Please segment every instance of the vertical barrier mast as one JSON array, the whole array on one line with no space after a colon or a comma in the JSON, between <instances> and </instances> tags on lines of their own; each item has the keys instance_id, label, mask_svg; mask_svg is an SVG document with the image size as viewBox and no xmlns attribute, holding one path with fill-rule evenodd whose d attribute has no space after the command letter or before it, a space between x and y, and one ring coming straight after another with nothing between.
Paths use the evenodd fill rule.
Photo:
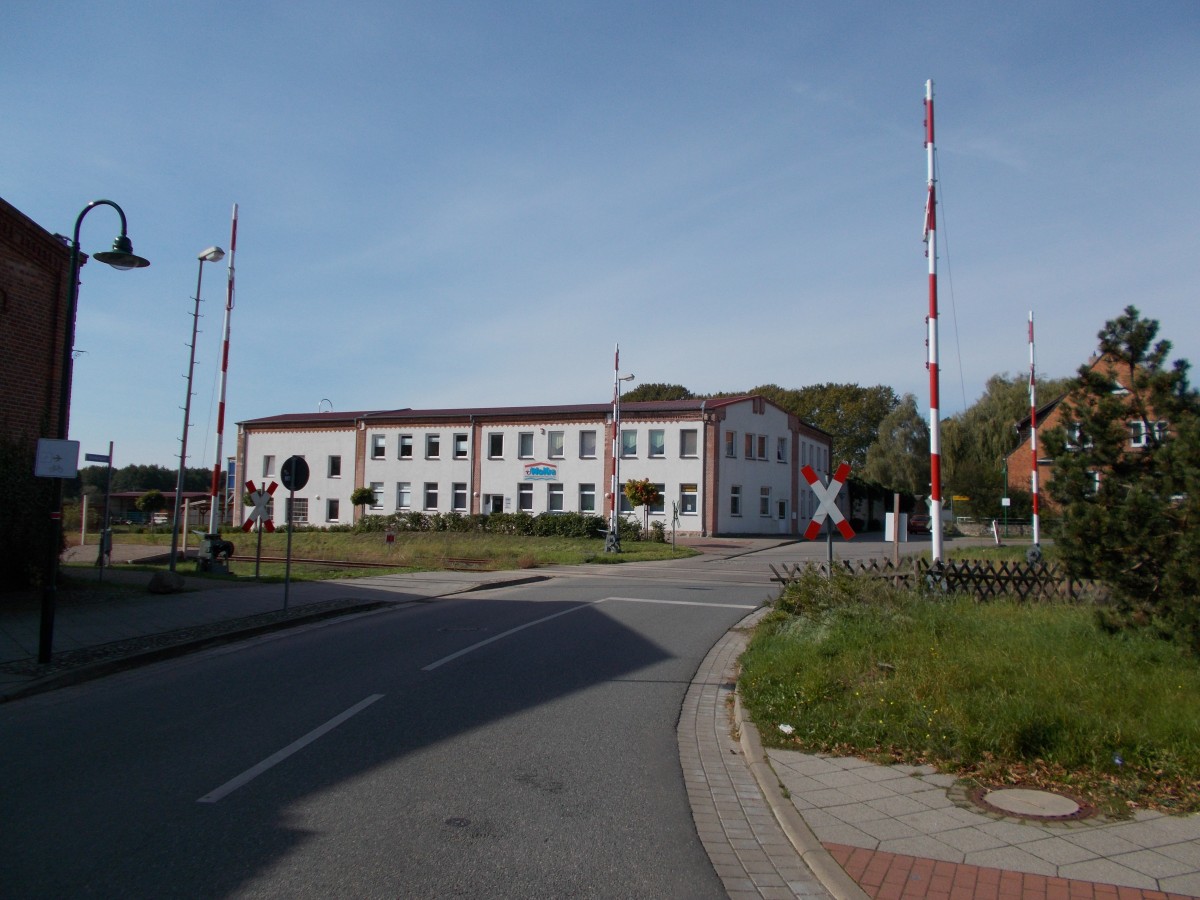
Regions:
<instances>
[{"instance_id":1,"label":"vertical barrier mast","mask_svg":"<svg viewBox=\"0 0 1200 900\"><path fill-rule=\"evenodd\" d=\"M224 318L219 396L216 437L216 460L213 471L210 493L211 508L210 512L209 533L216 534L219 528L219 504L221 492L222 444L224 421L230 334L230 322L234 301L235 262L237 230L238 206L234 203L232 213L231 236L228 269L227 295Z\"/></svg>"},{"instance_id":2,"label":"vertical barrier mast","mask_svg":"<svg viewBox=\"0 0 1200 900\"><path fill-rule=\"evenodd\" d=\"M930 452L931 456L930 491L930 521L932 536L931 563L936 564L943 561L943 535L940 457L940 435L937 282L935 162L934 157L934 120L933 83L930 79L926 84L925 111L925 145L927 152L928 186L924 228L924 238L928 260L929 308L927 323L928 368L930 379Z\"/></svg>"},{"instance_id":3,"label":"vertical barrier mast","mask_svg":"<svg viewBox=\"0 0 1200 900\"><path fill-rule=\"evenodd\" d=\"M1031 492L1032 498L1032 539L1034 548L1040 548L1039 523L1039 477L1037 435L1037 419L1034 330L1034 320L1032 310L1029 314L1029 337L1030 369L1029 389L1030 403Z\"/></svg>"}]
</instances>

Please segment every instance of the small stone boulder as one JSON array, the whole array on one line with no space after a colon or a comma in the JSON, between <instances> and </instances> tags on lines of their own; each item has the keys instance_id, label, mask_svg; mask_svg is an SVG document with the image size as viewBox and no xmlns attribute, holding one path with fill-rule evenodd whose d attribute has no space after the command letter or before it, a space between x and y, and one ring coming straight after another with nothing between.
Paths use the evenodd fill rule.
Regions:
<instances>
[{"instance_id":1,"label":"small stone boulder","mask_svg":"<svg viewBox=\"0 0 1200 900\"><path fill-rule=\"evenodd\" d=\"M150 579L148 587L149 592L153 594L169 594L184 591L184 579L179 573L167 570L155 572Z\"/></svg>"}]
</instances>

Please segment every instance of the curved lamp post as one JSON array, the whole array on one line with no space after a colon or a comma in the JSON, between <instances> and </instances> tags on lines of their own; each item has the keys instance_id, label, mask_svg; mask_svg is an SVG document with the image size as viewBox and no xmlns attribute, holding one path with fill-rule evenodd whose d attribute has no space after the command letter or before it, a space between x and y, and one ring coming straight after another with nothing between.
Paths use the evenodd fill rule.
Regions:
<instances>
[{"instance_id":1,"label":"curved lamp post","mask_svg":"<svg viewBox=\"0 0 1200 900\"><path fill-rule=\"evenodd\" d=\"M184 483L194 368L203 267L204 262L218 262L224 258L225 250L213 245L198 255L198 274L196 294L194 300L193 324L190 347L190 353L181 441L180 460L174 503L174 509L172 521L172 539L169 565L170 571L175 572L180 530L180 513ZM182 524L183 529L187 527L186 518Z\"/></svg>"},{"instance_id":2,"label":"curved lamp post","mask_svg":"<svg viewBox=\"0 0 1200 900\"><path fill-rule=\"evenodd\" d=\"M149 261L134 254L132 244L127 235L127 224L124 212L115 202L105 199L91 201L80 213L75 223L71 244L64 340L62 350L58 418L55 438L62 440L68 439L69 413L72 383L73 354L79 281L80 257L79 237L83 219L94 208L101 205L112 207L120 216L120 233L114 240L111 250L94 253L91 257L121 271L150 266ZM53 631L62 529L63 481L56 478L56 497L52 511L51 543L48 552L47 576L42 599L38 663L49 663L52 653Z\"/></svg>"}]
</instances>

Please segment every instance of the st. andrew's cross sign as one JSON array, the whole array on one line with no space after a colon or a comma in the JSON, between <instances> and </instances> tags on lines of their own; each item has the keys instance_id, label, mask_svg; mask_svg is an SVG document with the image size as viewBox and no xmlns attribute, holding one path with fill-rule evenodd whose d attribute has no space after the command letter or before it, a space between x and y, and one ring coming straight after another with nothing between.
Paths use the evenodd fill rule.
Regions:
<instances>
[{"instance_id":1,"label":"st. andrew's cross sign","mask_svg":"<svg viewBox=\"0 0 1200 900\"><path fill-rule=\"evenodd\" d=\"M838 529L844 539L848 540L854 537L855 533L835 503L836 497L850 473L851 469L847 463L842 463L835 472L828 485L822 484L820 478L810 465L805 465L801 471L819 502L818 506L804 534L805 539L814 540L819 534L826 517L829 516Z\"/></svg>"}]
</instances>

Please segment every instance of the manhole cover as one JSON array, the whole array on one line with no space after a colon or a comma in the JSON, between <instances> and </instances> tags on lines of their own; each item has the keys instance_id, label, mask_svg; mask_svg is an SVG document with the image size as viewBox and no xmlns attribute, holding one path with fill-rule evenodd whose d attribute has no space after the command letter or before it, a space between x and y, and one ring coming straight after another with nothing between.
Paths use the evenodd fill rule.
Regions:
<instances>
[{"instance_id":1,"label":"manhole cover","mask_svg":"<svg viewBox=\"0 0 1200 900\"><path fill-rule=\"evenodd\" d=\"M1011 788L994 789L982 788L974 792L972 799L983 808L1004 815L1024 819L1062 821L1082 819L1092 815L1095 810L1067 796L1053 792L1033 789Z\"/></svg>"}]
</instances>

